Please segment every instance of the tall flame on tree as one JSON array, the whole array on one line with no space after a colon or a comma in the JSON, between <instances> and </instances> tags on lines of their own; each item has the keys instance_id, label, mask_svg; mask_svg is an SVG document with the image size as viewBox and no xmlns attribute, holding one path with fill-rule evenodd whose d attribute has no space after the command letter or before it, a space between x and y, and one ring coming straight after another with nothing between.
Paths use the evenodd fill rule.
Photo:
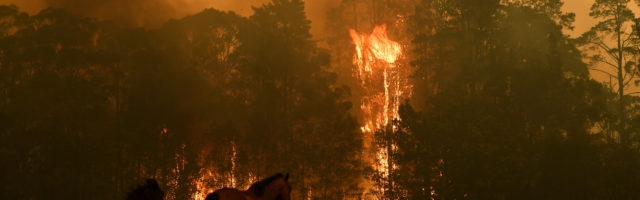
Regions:
<instances>
[{"instance_id":1,"label":"tall flame on tree","mask_svg":"<svg viewBox=\"0 0 640 200\"><path fill-rule=\"evenodd\" d=\"M374 28L372 34L363 34L351 29L350 34L355 46L355 54L353 57L353 63L355 67L354 75L359 81L363 95L361 99L360 106L363 120L361 128L362 133L366 136L371 136L378 130L382 130L391 125L392 130L396 128L391 122L400 119L398 111L402 99L408 98L411 94L412 87L408 82L407 66L403 66L399 61L403 55L403 49L400 43L390 40L387 34L386 25L379 25ZM376 148L375 162L373 167L381 174L383 179L387 179L393 167L389 160L389 148ZM370 145L370 147L375 147L375 145Z\"/></svg>"}]
</instances>

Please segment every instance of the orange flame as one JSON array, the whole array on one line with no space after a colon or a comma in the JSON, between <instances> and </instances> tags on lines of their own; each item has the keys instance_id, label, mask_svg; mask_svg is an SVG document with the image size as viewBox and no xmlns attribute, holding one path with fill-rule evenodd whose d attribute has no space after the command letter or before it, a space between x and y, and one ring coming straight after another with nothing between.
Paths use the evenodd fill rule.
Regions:
<instances>
[{"instance_id":1,"label":"orange flame","mask_svg":"<svg viewBox=\"0 0 640 200\"><path fill-rule=\"evenodd\" d=\"M364 133L371 133L386 126L394 119L399 119L398 110L401 98L406 98L410 93L411 86L407 82L402 70L396 68L400 65L396 63L402 56L402 48L400 44L389 39L386 32L386 25L375 26L372 34L361 34L352 29L349 31L356 50L353 60L354 65L358 68L356 76L360 79L361 85L365 92L361 106L365 121L360 130Z\"/></svg>"},{"instance_id":2,"label":"orange flame","mask_svg":"<svg viewBox=\"0 0 640 200\"><path fill-rule=\"evenodd\" d=\"M368 61L373 61L371 56L372 55L376 58L383 60L391 64L395 63L402 53L402 49L399 43L396 42L389 39L386 32L386 25L381 25L375 27L371 35L362 34L358 34L355 30L351 29L350 34L353 40L356 45L356 55L357 61L365 61L363 58L366 56ZM355 63L359 66L361 66L360 62ZM370 53L371 55L365 55Z\"/></svg>"},{"instance_id":3,"label":"orange flame","mask_svg":"<svg viewBox=\"0 0 640 200\"><path fill-rule=\"evenodd\" d=\"M239 189L248 187L245 182L245 186L244 184L238 182L237 174L236 173L237 169L238 157L237 147L236 143L232 141L231 144L231 155L230 159L231 169L228 173L217 173L213 170L216 168L210 166L206 166L201 169L192 182L195 186L195 191L192 195L192 199L197 200L201 200L205 199L207 194L214 192L216 189L220 189L224 187L237 188ZM257 178L252 173L248 173L248 184L255 182ZM205 163L202 159L201 163Z\"/></svg>"},{"instance_id":4,"label":"orange flame","mask_svg":"<svg viewBox=\"0 0 640 200\"><path fill-rule=\"evenodd\" d=\"M370 137L376 130L380 130L386 127L394 120L399 120L399 116L398 111L401 99L408 98L411 93L411 86L408 82L408 70L403 68L399 61L403 55L403 50L401 45L397 42L390 40L387 34L386 25L380 25L375 27L371 34L363 34L351 29L350 35L355 45L355 53L353 57L353 63L356 67L354 76L359 79L363 93L362 100L360 107L362 112L363 124L360 129L366 135ZM386 179L389 175L390 168L395 168L395 165L390 165L388 152L386 148L371 149L376 153L371 160L375 160L373 167ZM380 188L375 188L379 192L383 190ZM370 145L370 149L376 146Z\"/></svg>"}]
</instances>

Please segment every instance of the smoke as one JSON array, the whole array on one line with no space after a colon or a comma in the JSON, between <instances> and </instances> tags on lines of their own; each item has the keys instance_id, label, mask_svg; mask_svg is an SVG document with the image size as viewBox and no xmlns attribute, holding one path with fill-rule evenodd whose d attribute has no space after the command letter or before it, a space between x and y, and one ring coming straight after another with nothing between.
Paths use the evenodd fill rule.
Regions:
<instances>
[{"instance_id":1,"label":"smoke","mask_svg":"<svg viewBox=\"0 0 640 200\"><path fill-rule=\"evenodd\" d=\"M268 2L271 0L0 0L0 4L14 4L33 15L48 6L62 8L79 15L112 21L127 26L153 28L158 27L168 20L173 18L175 19L197 13L207 8L214 8L227 11L233 11L241 15L246 16L253 14L252 6L259 6ZM327 11L339 4L341 0L305 0L306 4L306 11L307 15L312 22L312 34L317 38L323 35Z\"/></svg>"},{"instance_id":2,"label":"smoke","mask_svg":"<svg viewBox=\"0 0 640 200\"><path fill-rule=\"evenodd\" d=\"M165 0L39 0L43 7L54 7L63 8L75 14L111 21L128 26L138 26L150 28L158 27L164 22L172 18L179 18L202 11L203 9L212 7L224 10L233 10L243 14L247 14L253 4L259 4L265 0Z\"/></svg>"},{"instance_id":3,"label":"smoke","mask_svg":"<svg viewBox=\"0 0 640 200\"><path fill-rule=\"evenodd\" d=\"M336 7L340 5L341 0L305 0L305 10L308 18L311 20L312 24L311 32L316 39L320 39L325 38L326 32L325 28L326 24L327 16L327 12Z\"/></svg>"}]
</instances>

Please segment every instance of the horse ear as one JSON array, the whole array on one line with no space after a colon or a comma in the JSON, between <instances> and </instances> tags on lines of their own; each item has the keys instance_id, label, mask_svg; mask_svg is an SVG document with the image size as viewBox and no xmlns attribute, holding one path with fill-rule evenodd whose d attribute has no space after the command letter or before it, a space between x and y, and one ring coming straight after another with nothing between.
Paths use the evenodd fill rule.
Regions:
<instances>
[{"instance_id":1,"label":"horse ear","mask_svg":"<svg viewBox=\"0 0 640 200\"><path fill-rule=\"evenodd\" d=\"M158 182L154 179L148 179L146 180L147 184L147 185L155 187L159 187Z\"/></svg>"},{"instance_id":2,"label":"horse ear","mask_svg":"<svg viewBox=\"0 0 640 200\"><path fill-rule=\"evenodd\" d=\"M289 175L289 173L286 173L285 178L284 177L285 181L288 181Z\"/></svg>"}]
</instances>

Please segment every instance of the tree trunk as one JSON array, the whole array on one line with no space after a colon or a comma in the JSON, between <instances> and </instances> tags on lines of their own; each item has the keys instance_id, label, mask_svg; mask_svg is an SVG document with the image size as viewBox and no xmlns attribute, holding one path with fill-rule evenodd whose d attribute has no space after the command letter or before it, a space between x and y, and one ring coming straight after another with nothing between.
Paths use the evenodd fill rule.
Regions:
<instances>
[{"instance_id":1,"label":"tree trunk","mask_svg":"<svg viewBox=\"0 0 640 200\"><path fill-rule=\"evenodd\" d=\"M626 121L624 113L625 109L623 98L624 98L624 92L623 61L623 49L621 39L621 28L622 24L618 20L616 30L617 38L618 56L617 60L618 80L618 93L619 97L618 101L618 112L620 120L618 127L619 140L622 144L626 142L626 134L624 133L624 129Z\"/></svg>"}]
</instances>

